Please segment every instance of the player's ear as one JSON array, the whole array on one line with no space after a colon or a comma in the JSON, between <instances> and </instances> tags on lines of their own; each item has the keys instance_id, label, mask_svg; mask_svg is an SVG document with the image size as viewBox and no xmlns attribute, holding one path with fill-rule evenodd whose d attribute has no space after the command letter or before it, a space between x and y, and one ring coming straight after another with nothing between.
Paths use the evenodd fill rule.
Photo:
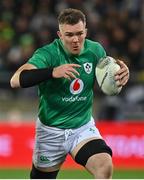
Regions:
<instances>
[{"instance_id":1,"label":"player's ear","mask_svg":"<svg viewBox=\"0 0 144 180\"><path fill-rule=\"evenodd\" d=\"M57 31L57 34L60 39L62 39L62 35L60 31Z\"/></svg>"}]
</instances>

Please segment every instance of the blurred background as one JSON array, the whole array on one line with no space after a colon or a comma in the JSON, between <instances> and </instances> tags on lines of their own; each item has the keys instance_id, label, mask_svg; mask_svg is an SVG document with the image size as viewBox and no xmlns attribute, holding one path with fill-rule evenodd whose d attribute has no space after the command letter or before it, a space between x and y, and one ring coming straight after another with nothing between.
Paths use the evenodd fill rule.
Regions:
<instances>
[{"instance_id":1,"label":"blurred background","mask_svg":"<svg viewBox=\"0 0 144 180\"><path fill-rule=\"evenodd\" d=\"M57 36L56 31L58 30L57 21L57 17L61 10L68 7L81 9L86 14L87 18L88 38L101 43L104 47L108 55L125 61L129 68L130 72L130 79L127 85L123 89L121 93L117 96L107 96L102 93L96 84L94 90L94 103L93 110L94 118L100 123L106 122L111 123L115 122L120 123L132 123L139 122L141 127L144 122L144 39L144 0L122 0L120 1L114 0L35 0L1 0L0 3L0 122L3 123L9 122L13 124L34 122L37 116L37 108L38 104L37 89L36 87L25 89L11 89L9 83L10 78L17 68L26 62L31 56L36 49L53 41ZM144 137L141 141L140 147L144 149ZM140 139L144 133L141 129L141 132ZM0 141L1 147L5 141ZM3 148L0 148L0 152L3 152ZM144 154L140 155L144 158Z\"/></svg>"},{"instance_id":2,"label":"blurred background","mask_svg":"<svg viewBox=\"0 0 144 180\"><path fill-rule=\"evenodd\" d=\"M37 106L37 93L36 88L20 89L12 90L9 85L9 79L19 66L25 63L31 56L35 49L51 42L57 37L56 31L58 30L57 23L57 16L62 9L69 7L81 9L87 15L88 38L100 42L104 47L108 55L124 60L130 69L130 79L128 84L123 90L118 97L107 97L96 87L95 94L94 117L100 119L130 120L137 119L144 120L144 65L143 61L144 53L144 0L123 0L119 1L113 0L82 0L60 0L62 1L54 0L27 0L23 1L19 0L0 0L0 6L0 95L0 119L34 119Z\"/></svg>"}]
</instances>

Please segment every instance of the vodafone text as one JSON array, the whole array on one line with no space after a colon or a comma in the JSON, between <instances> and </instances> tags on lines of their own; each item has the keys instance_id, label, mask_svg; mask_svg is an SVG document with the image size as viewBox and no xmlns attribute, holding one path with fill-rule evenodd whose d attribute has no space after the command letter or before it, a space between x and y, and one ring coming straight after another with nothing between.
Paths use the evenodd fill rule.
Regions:
<instances>
[{"instance_id":1,"label":"vodafone text","mask_svg":"<svg viewBox=\"0 0 144 180\"><path fill-rule=\"evenodd\" d=\"M80 96L82 97L77 96L73 97L73 96L69 97L62 97L62 101L66 102L70 102L81 101L86 101L87 97L85 96Z\"/></svg>"}]
</instances>

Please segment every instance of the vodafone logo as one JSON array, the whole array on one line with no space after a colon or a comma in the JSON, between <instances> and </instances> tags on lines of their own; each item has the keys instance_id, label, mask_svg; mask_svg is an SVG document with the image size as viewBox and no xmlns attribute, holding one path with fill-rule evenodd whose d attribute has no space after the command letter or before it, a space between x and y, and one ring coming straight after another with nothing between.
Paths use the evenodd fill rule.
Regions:
<instances>
[{"instance_id":1,"label":"vodafone logo","mask_svg":"<svg viewBox=\"0 0 144 180\"><path fill-rule=\"evenodd\" d=\"M80 92L83 90L84 84L82 80L77 78L78 79L74 79L70 85L70 92L75 95L76 94L82 93Z\"/></svg>"}]
</instances>

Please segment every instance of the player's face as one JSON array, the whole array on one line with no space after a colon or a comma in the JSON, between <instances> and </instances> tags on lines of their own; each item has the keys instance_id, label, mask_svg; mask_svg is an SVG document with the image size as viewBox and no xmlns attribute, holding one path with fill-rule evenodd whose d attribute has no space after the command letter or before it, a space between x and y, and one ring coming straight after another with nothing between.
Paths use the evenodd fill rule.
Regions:
<instances>
[{"instance_id":1,"label":"player's face","mask_svg":"<svg viewBox=\"0 0 144 180\"><path fill-rule=\"evenodd\" d=\"M62 41L64 46L69 53L74 54L75 54L75 55L80 53L82 48L83 48L84 41L87 33L87 28L86 30L85 25L81 20L80 22L74 25L66 24L61 25L59 26L60 30L60 31L56 32L58 33L58 35Z\"/></svg>"}]
</instances>

